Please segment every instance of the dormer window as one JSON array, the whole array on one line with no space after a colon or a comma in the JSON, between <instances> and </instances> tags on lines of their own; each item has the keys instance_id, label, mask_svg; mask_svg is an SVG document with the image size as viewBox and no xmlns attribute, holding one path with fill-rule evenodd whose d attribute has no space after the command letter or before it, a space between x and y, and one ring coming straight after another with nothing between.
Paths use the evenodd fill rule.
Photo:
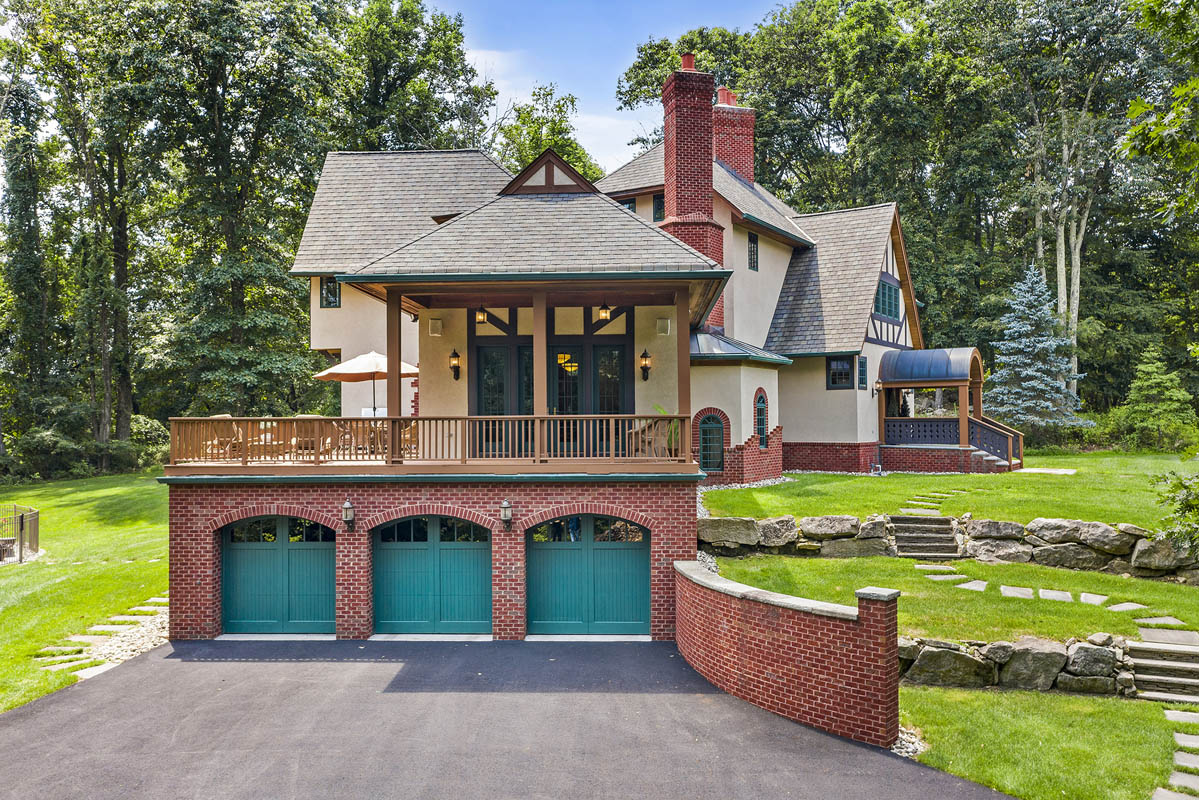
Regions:
<instances>
[{"instance_id":1,"label":"dormer window","mask_svg":"<svg viewBox=\"0 0 1199 800\"><path fill-rule=\"evenodd\" d=\"M664 194L655 194L653 197L653 221L658 222L665 220L665 198Z\"/></svg>"},{"instance_id":2,"label":"dormer window","mask_svg":"<svg viewBox=\"0 0 1199 800\"><path fill-rule=\"evenodd\" d=\"M321 308L339 308L341 304L340 301L340 285L335 277L329 276L320 277L319 292L319 303Z\"/></svg>"},{"instance_id":3,"label":"dormer window","mask_svg":"<svg viewBox=\"0 0 1199 800\"><path fill-rule=\"evenodd\" d=\"M898 286L881 279L876 292L874 307L874 313L881 316L896 320L900 320L900 291Z\"/></svg>"},{"instance_id":4,"label":"dormer window","mask_svg":"<svg viewBox=\"0 0 1199 800\"><path fill-rule=\"evenodd\" d=\"M758 234L749 231L748 236L748 268L753 271L758 271L759 267L759 249Z\"/></svg>"},{"instance_id":5,"label":"dormer window","mask_svg":"<svg viewBox=\"0 0 1199 800\"><path fill-rule=\"evenodd\" d=\"M627 210L633 213L636 213L636 198L627 198L619 201L620 204Z\"/></svg>"}]
</instances>

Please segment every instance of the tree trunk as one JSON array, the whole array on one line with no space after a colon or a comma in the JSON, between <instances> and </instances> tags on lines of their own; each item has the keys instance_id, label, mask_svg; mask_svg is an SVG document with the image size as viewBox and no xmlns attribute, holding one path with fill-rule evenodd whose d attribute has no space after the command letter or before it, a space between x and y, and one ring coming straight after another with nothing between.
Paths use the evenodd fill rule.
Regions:
<instances>
[{"instance_id":1,"label":"tree trunk","mask_svg":"<svg viewBox=\"0 0 1199 800\"><path fill-rule=\"evenodd\" d=\"M1089 194L1081 209L1075 205L1071 205L1076 218L1070 221L1069 229L1070 235L1070 291L1069 316L1067 330L1072 349L1071 358L1071 367L1073 375L1078 373L1078 358L1077 354L1081 275L1082 267L1081 252L1085 236L1093 194ZM1072 378L1067 382L1071 393L1077 395L1077 380Z\"/></svg>"},{"instance_id":2,"label":"tree trunk","mask_svg":"<svg viewBox=\"0 0 1199 800\"><path fill-rule=\"evenodd\" d=\"M1066 222L1064 209L1060 209L1055 223L1056 237L1056 283L1057 314L1060 322L1064 325L1067 319L1068 303L1067 269L1066 262Z\"/></svg>"},{"instance_id":3,"label":"tree trunk","mask_svg":"<svg viewBox=\"0 0 1199 800\"><path fill-rule=\"evenodd\" d=\"M112 216L111 230L113 254L113 284L115 291L112 332L112 357L116 395L115 439L128 442L131 434L131 420L133 405L133 389L131 367L132 358L129 331L128 267L129 263L129 221L126 200L127 181L126 177L124 153L119 151L116 158L116 194Z\"/></svg>"}]
</instances>

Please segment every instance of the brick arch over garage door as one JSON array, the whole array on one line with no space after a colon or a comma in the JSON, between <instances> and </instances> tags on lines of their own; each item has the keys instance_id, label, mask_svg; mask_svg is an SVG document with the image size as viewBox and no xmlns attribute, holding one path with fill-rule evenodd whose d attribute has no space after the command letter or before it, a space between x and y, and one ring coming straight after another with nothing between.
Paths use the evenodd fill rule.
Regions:
<instances>
[{"instance_id":1,"label":"brick arch over garage door","mask_svg":"<svg viewBox=\"0 0 1199 800\"><path fill-rule=\"evenodd\" d=\"M225 512L209 520L204 527L215 533L225 526L243 519L265 516L285 516L311 520L336 531L341 527L341 521L331 515L301 505L264 503L246 506Z\"/></svg>"},{"instance_id":2,"label":"brick arch over garage door","mask_svg":"<svg viewBox=\"0 0 1199 800\"><path fill-rule=\"evenodd\" d=\"M645 514L612 504L591 502L556 506L513 521L515 526L518 522L522 531L554 519L579 515L595 515L617 517L641 526L653 533L654 521Z\"/></svg>"},{"instance_id":3,"label":"brick arch over garage door","mask_svg":"<svg viewBox=\"0 0 1199 800\"><path fill-rule=\"evenodd\" d=\"M383 512L373 514L361 523L362 528L369 531L385 523L410 517L432 515L457 518L483 526L493 531L500 529L502 525L499 521L478 512L459 506L431 503L420 503L393 507Z\"/></svg>"}]
</instances>

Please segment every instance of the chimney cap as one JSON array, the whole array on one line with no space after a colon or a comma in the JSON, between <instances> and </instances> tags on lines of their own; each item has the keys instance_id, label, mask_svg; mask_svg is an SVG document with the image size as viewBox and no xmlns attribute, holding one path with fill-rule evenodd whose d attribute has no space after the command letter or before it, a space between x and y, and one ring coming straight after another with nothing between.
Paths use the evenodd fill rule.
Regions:
<instances>
[{"instance_id":1,"label":"chimney cap","mask_svg":"<svg viewBox=\"0 0 1199 800\"><path fill-rule=\"evenodd\" d=\"M681 67L681 71L696 71L695 66L695 55L692 53L685 53L681 55L682 66Z\"/></svg>"},{"instance_id":2,"label":"chimney cap","mask_svg":"<svg viewBox=\"0 0 1199 800\"><path fill-rule=\"evenodd\" d=\"M718 104L736 106L738 102L738 97L736 93L732 91L726 86L722 86L717 89L717 100Z\"/></svg>"}]
</instances>

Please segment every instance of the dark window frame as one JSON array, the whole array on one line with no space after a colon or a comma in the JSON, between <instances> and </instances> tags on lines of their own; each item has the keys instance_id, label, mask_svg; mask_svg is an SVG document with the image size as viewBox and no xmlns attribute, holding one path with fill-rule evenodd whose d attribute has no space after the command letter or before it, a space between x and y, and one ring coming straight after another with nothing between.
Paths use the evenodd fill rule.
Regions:
<instances>
[{"instance_id":1,"label":"dark window frame","mask_svg":"<svg viewBox=\"0 0 1199 800\"><path fill-rule=\"evenodd\" d=\"M341 291L340 284L334 276L320 276L318 283L318 292L319 304L321 308L341 308ZM328 289L332 286L332 292Z\"/></svg>"},{"instance_id":2,"label":"dark window frame","mask_svg":"<svg viewBox=\"0 0 1199 800\"><path fill-rule=\"evenodd\" d=\"M826 356L826 390L833 390L854 389L854 356ZM834 362L840 362L840 366L834 367ZM837 380L833 381L836 375Z\"/></svg>"},{"instance_id":3,"label":"dark window frame","mask_svg":"<svg viewBox=\"0 0 1199 800\"><path fill-rule=\"evenodd\" d=\"M873 310L874 314L885 319L899 321L902 303L900 297L900 287L885 280L880 280L877 287Z\"/></svg>"},{"instance_id":4,"label":"dark window frame","mask_svg":"<svg viewBox=\"0 0 1199 800\"><path fill-rule=\"evenodd\" d=\"M665 218L665 194L655 194L653 197L653 222L662 222Z\"/></svg>"},{"instance_id":5,"label":"dark window frame","mask_svg":"<svg viewBox=\"0 0 1199 800\"><path fill-rule=\"evenodd\" d=\"M699 433L698 438L699 445L698 452L700 468L706 472L723 472L724 458L725 424L723 419L717 414L706 414L699 421L698 429ZM713 434L717 440L713 443L710 439L706 439L706 435L710 438Z\"/></svg>"},{"instance_id":6,"label":"dark window frame","mask_svg":"<svg viewBox=\"0 0 1199 800\"><path fill-rule=\"evenodd\" d=\"M636 213L636 197L630 197L618 201L625 209L633 213Z\"/></svg>"},{"instance_id":7,"label":"dark window frame","mask_svg":"<svg viewBox=\"0 0 1199 800\"><path fill-rule=\"evenodd\" d=\"M747 237L748 243L748 250L747 254L748 264L748 268L752 271L759 271L759 244L758 235L753 232L749 232Z\"/></svg>"},{"instance_id":8,"label":"dark window frame","mask_svg":"<svg viewBox=\"0 0 1199 800\"><path fill-rule=\"evenodd\" d=\"M866 356L858 356L857 361L857 389L864 390L868 388L868 360Z\"/></svg>"},{"instance_id":9,"label":"dark window frame","mask_svg":"<svg viewBox=\"0 0 1199 800\"><path fill-rule=\"evenodd\" d=\"M768 449L769 445L768 414L768 402L764 392L759 392L756 397L754 403L754 416L755 432L759 439L759 448L763 450Z\"/></svg>"}]
</instances>

